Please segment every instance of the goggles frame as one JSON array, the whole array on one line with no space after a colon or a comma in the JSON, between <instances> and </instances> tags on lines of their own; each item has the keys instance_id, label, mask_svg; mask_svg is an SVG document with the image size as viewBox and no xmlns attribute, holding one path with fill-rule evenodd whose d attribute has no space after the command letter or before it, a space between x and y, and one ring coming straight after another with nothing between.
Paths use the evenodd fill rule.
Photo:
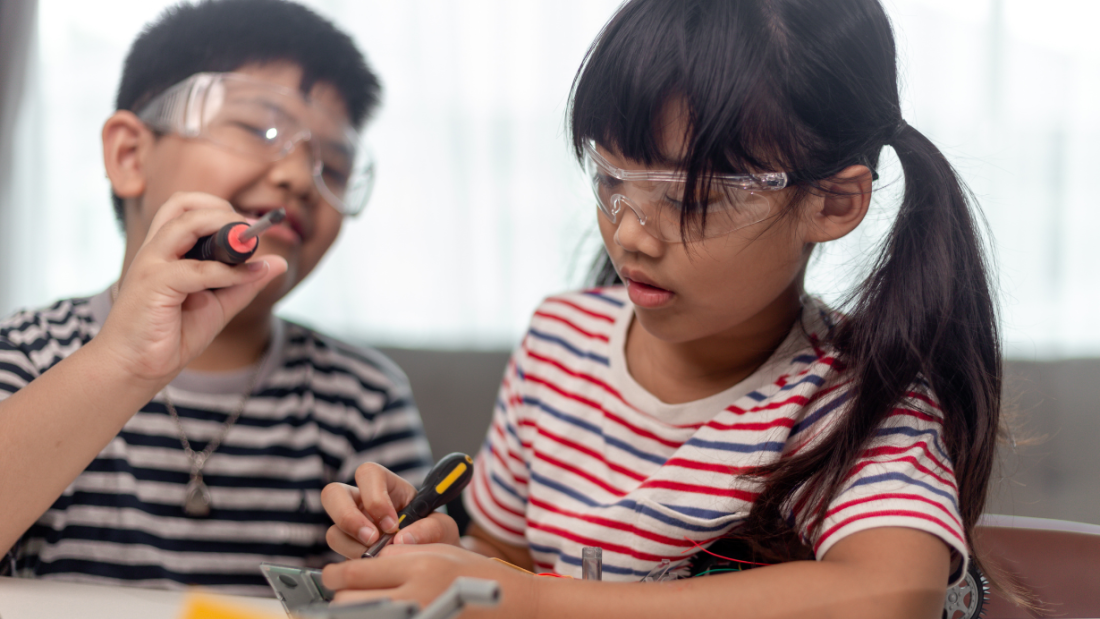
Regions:
<instances>
[{"instance_id":1,"label":"goggles frame","mask_svg":"<svg viewBox=\"0 0 1100 619\"><path fill-rule=\"evenodd\" d=\"M342 195L338 195L325 181L326 170L320 138L316 138L306 121L277 105L271 106L273 116L279 114L288 119L294 129L286 136L280 127L268 127L264 139L276 139L280 147L261 155L254 149L247 149L209 135L209 124L221 110L226 98L225 94L235 83L274 95L273 100L284 99L297 100L306 109L331 121L333 114L304 98L300 92L243 74L228 72L201 72L192 75L159 94L137 112L138 118L151 129L194 139L203 139L248 157L273 162L286 158L302 141L310 144L311 172L315 186L324 200L343 215L353 217L361 213L369 201L375 179L375 163L368 149L362 147L360 133L346 122L336 129L340 135L339 146L345 147L352 163Z\"/></svg>"},{"instance_id":2,"label":"goggles frame","mask_svg":"<svg viewBox=\"0 0 1100 619\"><path fill-rule=\"evenodd\" d=\"M617 224L624 207L630 207L643 227L655 219L652 210L640 205L620 191L606 197L601 194L601 181L595 174L605 175L624 183L634 183L645 182L657 184L686 183L687 176L684 172L669 170L627 170L614 165L598 152L595 140L586 140L583 145L585 160L583 164L597 202L599 209L612 223ZM739 175L723 174L710 176L711 186L755 196L759 192L780 191L789 185L789 178L786 172L765 172L761 173ZM702 228L698 231L701 239L721 236L767 219L767 212L727 228L708 227L714 232L709 234ZM666 242L679 242L684 240L679 221L676 225L677 234L672 235L657 222L651 234ZM731 205L724 208L707 207L704 221L720 216L723 211L729 212L736 208Z\"/></svg>"}]
</instances>

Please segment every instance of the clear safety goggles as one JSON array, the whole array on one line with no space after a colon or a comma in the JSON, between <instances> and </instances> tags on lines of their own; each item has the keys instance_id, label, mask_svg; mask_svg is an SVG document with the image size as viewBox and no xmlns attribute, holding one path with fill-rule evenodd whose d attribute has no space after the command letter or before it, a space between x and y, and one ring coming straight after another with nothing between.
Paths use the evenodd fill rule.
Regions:
<instances>
[{"instance_id":1,"label":"clear safety goggles","mask_svg":"<svg viewBox=\"0 0 1100 619\"><path fill-rule=\"evenodd\" d=\"M676 171L623 170L612 165L597 151L595 142L585 142L584 169L596 197L599 209L612 223L618 223L626 207L633 211L639 222L651 235L665 242L693 241L722 236L766 219L771 212L771 203L763 193L784 189L789 181L786 173L774 172L745 175L711 175L708 195L684 218L682 201L686 188L686 174Z\"/></svg>"},{"instance_id":2,"label":"clear safety goggles","mask_svg":"<svg viewBox=\"0 0 1100 619\"><path fill-rule=\"evenodd\" d=\"M352 126L337 119L335 114L307 100L297 91L244 75L231 73L197 73L160 94L141 110L138 117L149 127L162 132L172 132L185 137L205 139L244 156L263 161L274 162L286 157L301 143L308 143L313 180L322 198L343 214L353 216L361 212L368 202L374 184L374 162L360 146L360 136Z\"/></svg>"}]
</instances>

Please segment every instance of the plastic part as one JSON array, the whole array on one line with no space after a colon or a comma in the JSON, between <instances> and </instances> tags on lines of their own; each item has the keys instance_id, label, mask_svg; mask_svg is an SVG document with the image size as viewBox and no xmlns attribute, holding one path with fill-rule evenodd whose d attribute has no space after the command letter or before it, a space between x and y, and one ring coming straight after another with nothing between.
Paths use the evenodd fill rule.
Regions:
<instances>
[{"instance_id":1,"label":"plastic part","mask_svg":"<svg viewBox=\"0 0 1100 619\"><path fill-rule=\"evenodd\" d=\"M582 578L585 580L602 580L602 548L598 547L589 546L582 548Z\"/></svg>"},{"instance_id":2,"label":"plastic part","mask_svg":"<svg viewBox=\"0 0 1100 619\"><path fill-rule=\"evenodd\" d=\"M489 580L460 577L455 580L453 585L414 618L417 619L452 619L458 616L466 604L473 604L485 606L496 606L500 599L500 587L498 582Z\"/></svg>"}]
</instances>

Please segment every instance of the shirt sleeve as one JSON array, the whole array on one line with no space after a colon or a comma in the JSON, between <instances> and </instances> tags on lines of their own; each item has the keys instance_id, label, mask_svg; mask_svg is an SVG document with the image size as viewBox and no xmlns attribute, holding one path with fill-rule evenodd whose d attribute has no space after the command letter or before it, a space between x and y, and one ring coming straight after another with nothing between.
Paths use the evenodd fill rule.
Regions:
<instances>
[{"instance_id":1,"label":"shirt sleeve","mask_svg":"<svg viewBox=\"0 0 1100 619\"><path fill-rule=\"evenodd\" d=\"M523 347L512 356L506 369L495 405L493 417L484 443L476 459L474 476L463 496L465 508L473 521L496 538L515 546L526 546L526 516L529 476L530 441L521 437L534 425L526 418L523 394Z\"/></svg>"},{"instance_id":2,"label":"shirt sleeve","mask_svg":"<svg viewBox=\"0 0 1100 619\"><path fill-rule=\"evenodd\" d=\"M871 441L849 472L840 492L826 507L822 526L813 533L813 518L796 503L793 509L802 536L811 543L816 556L820 559L840 540L857 532L880 527L903 527L922 530L938 537L952 549L952 584L961 579L965 573L969 553L961 520L957 486L950 458L942 439L942 412L930 396L915 388L876 431Z\"/></svg>"}]
</instances>

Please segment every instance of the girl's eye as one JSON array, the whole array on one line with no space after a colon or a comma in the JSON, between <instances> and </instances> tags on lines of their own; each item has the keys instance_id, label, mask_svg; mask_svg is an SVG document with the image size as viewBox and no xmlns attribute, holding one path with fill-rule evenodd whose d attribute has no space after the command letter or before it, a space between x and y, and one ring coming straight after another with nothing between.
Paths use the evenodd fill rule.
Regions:
<instances>
[{"instance_id":1,"label":"girl's eye","mask_svg":"<svg viewBox=\"0 0 1100 619\"><path fill-rule=\"evenodd\" d=\"M596 172L594 175L594 179L598 186L607 190L614 190L622 184L622 181L610 175L600 172Z\"/></svg>"}]
</instances>

